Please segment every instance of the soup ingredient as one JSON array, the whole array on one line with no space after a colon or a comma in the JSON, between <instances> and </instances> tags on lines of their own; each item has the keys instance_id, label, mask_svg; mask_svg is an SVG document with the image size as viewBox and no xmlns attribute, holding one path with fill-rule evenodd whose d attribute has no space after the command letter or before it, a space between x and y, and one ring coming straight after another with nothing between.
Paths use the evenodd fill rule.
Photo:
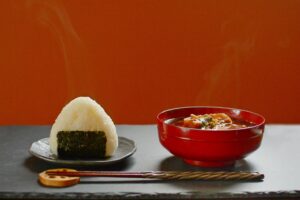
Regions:
<instances>
[{"instance_id":1,"label":"soup ingredient","mask_svg":"<svg viewBox=\"0 0 300 200\"><path fill-rule=\"evenodd\" d=\"M182 120L180 120L175 124L190 128L209 129L227 129L242 128L246 127L246 124L237 123L232 120L227 114L223 113L211 113L213 114L208 114L198 115L192 114L188 117L187 117Z\"/></svg>"},{"instance_id":2,"label":"soup ingredient","mask_svg":"<svg viewBox=\"0 0 300 200\"><path fill-rule=\"evenodd\" d=\"M116 132L116 128L112 120L98 103L88 97L78 97L67 104L61 111L51 129L49 141L51 152L61 158L76 158L80 159L93 158L97 159L112 156L117 148L118 144L118 137Z\"/></svg>"}]
</instances>

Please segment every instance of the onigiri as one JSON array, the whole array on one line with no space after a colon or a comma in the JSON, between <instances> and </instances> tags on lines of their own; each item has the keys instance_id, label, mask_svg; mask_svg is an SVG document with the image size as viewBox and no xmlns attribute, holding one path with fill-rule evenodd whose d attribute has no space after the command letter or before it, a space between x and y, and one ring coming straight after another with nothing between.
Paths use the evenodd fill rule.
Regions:
<instances>
[{"instance_id":1,"label":"onigiri","mask_svg":"<svg viewBox=\"0 0 300 200\"><path fill-rule=\"evenodd\" d=\"M100 105L95 101L88 97L79 97L74 99L65 106L57 117L51 129L49 141L50 147L50 151L56 156L64 158L76 158L80 159L85 158L89 159L109 157L113 155L118 146L118 138L115 125L110 117Z\"/></svg>"}]
</instances>

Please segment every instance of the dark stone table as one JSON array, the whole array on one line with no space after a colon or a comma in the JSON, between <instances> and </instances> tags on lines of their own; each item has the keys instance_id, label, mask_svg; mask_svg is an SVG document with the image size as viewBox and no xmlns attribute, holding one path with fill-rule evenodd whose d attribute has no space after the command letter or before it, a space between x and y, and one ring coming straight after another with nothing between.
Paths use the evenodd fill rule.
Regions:
<instances>
[{"instance_id":1,"label":"dark stone table","mask_svg":"<svg viewBox=\"0 0 300 200\"><path fill-rule=\"evenodd\" d=\"M139 179L125 179L97 178L83 179L81 184L66 188L47 188L40 185L37 181L38 173L50 168L67 167L48 163L31 156L28 151L32 142L49 136L50 126L0 126L0 199L203 199L222 199L263 198L267 199L274 198L291 198L300 199L300 125L267 125L262 145L258 150L245 159L238 161L234 167L221 170L248 171L257 171L265 174L265 180L260 182L214 181L210 182L206 181L147 181ZM122 162L111 166L99 167L74 167L78 169L101 170L142 171L171 170L206 170L186 165L182 160L173 156L160 145L157 134L156 125L121 125L117 126L118 134L134 140L137 145L137 151L133 156Z\"/></svg>"}]
</instances>

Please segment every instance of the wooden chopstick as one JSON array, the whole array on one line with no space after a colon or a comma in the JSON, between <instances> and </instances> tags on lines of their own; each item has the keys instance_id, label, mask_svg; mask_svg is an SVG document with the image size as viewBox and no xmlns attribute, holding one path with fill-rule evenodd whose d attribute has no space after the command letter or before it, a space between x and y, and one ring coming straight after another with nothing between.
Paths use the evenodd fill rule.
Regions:
<instances>
[{"instance_id":1,"label":"wooden chopstick","mask_svg":"<svg viewBox=\"0 0 300 200\"><path fill-rule=\"evenodd\" d=\"M53 170L45 172L49 175L63 176L80 177L108 177L131 178L151 178L167 180L249 180L247 181L254 180L264 180L264 175L257 172L230 172L220 171L214 172L192 171L160 171L138 172L131 172L109 171L51 171Z\"/></svg>"}]
</instances>

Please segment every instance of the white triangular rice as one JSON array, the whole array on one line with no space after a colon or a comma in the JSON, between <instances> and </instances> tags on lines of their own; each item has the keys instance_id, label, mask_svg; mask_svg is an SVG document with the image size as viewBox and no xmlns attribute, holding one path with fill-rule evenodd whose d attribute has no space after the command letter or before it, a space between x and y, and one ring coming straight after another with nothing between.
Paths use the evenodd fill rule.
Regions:
<instances>
[{"instance_id":1,"label":"white triangular rice","mask_svg":"<svg viewBox=\"0 0 300 200\"><path fill-rule=\"evenodd\" d=\"M50 145L50 149L53 154L57 155L57 133L60 131L103 131L106 135L107 140L106 147L106 156L112 156L117 148L118 144L118 137L116 132L116 128L111 118L97 102L88 97L78 97L67 104L62 110L55 121L52 127L49 141Z\"/></svg>"}]
</instances>

